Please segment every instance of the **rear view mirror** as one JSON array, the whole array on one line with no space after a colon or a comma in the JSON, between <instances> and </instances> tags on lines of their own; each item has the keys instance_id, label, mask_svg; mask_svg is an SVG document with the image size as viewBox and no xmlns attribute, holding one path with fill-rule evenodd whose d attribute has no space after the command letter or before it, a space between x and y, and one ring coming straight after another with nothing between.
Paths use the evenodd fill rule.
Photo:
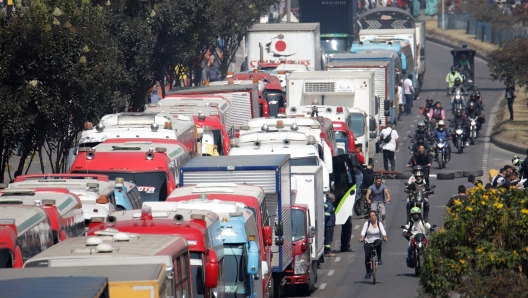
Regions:
<instances>
[{"instance_id":1,"label":"rear view mirror","mask_svg":"<svg viewBox=\"0 0 528 298\"><path fill-rule=\"evenodd\" d=\"M370 137L371 139L375 139L377 136L377 132L370 132Z\"/></svg>"},{"instance_id":2,"label":"rear view mirror","mask_svg":"<svg viewBox=\"0 0 528 298\"><path fill-rule=\"evenodd\" d=\"M259 265L260 259L258 247L255 241L251 241L249 242L248 251L248 256L247 273L250 275L254 275L258 273L259 269Z\"/></svg>"},{"instance_id":3,"label":"rear view mirror","mask_svg":"<svg viewBox=\"0 0 528 298\"><path fill-rule=\"evenodd\" d=\"M369 130L372 131L376 131L376 120L374 118L370 118L369 121Z\"/></svg>"},{"instance_id":4,"label":"rear view mirror","mask_svg":"<svg viewBox=\"0 0 528 298\"><path fill-rule=\"evenodd\" d=\"M263 239L264 245L269 246L273 245L272 244L272 230L271 226L264 226L263 229Z\"/></svg>"},{"instance_id":5,"label":"rear view mirror","mask_svg":"<svg viewBox=\"0 0 528 298\"><path fill-rule=\"evenodd\" d=\"M431 228L436 228L436 226L438 225L435 224L431 225Z\"/></svg>"},{"instance_id":6,"label":"rear view mirror","mask_svg":"<svg viewBox=\"0 0 528 298\"><path fill-rule=\"evenodd\" d=\"M278 222L276 223L275 224L276 229L275 232L275 236L282 237L283 235L283 227L282 222Z\"/></svg>"},{"instance_id":7,"label":"rear view mirror","mask_svg":"<svg viewBox=\"0 0 528 298\"><path fill-rule=\"evenodd\" d=\"M315 236L315 226L310 226L309 229L309 238L314 238Z\"/></svg>"},{"instance_id":8,"label":"rear view mirror","mask_svg":"<svg viewBox=\"0 0 528 298\"><path fill-rule=\"evenodd\" d=\"M206 272L205 277L206 275L205 282L205 287L208 288L214 288L218 286L219 268L217 257L215 251L209 248L208 252L209 256L209 259L206 264L205 268Z\"/></svg>"},{"instance_id":9,"label":"rear view mirror","mask_svg":"<svg viewBox=\"0 0 528 298\"><path fill-rule=\"evenodd\" d=\"M405 229L407 228L403 225L399 228Z\"/></svg>"}]
</instances>

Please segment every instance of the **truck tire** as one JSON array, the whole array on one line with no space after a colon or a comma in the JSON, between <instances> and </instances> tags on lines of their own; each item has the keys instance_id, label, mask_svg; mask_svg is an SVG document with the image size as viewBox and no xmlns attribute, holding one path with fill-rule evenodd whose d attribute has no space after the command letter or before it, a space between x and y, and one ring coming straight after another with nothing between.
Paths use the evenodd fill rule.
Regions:
<instances>
[{"instance_id":1,"label":"truck tire","mask_svg":"<svg viewBox=\"0 0 528 298\"><path fill-rule=\"evenodd\" d=\"M455 178L455 173L453 172L445 172L443 173L438 173L437 175L437 179L440 180L450 180Z\"/></svg>"},{"instance_id":2,"label":"truck tire","mask_svg":"<svg viewBox=\"0 0 528 298\"><path fill-rule=\"evenodd\" d=\"M483 176L483 172L482 170L478 170L476 171L463 171L463 177L470 177L468 176L472 175L476 177L478 177Z\"/></svg>"},{"instance_id":3,"label":"truck tire","mask_svg":"<svg viewBox=\"0 0 528 298\"><path fill-rule=\"evenodd\" d=\"M273 297L277 297L277 298L281 297L283 291L283 287L281 284L282 278L283 278L281 273L273 275Z\"/></svg>"}]
</instances>

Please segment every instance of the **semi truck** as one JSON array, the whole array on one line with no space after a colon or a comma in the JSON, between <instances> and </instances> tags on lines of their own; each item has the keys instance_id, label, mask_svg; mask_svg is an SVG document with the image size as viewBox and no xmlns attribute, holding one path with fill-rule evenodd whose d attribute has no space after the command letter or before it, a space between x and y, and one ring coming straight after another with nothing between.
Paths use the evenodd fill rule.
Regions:
<instances>
[{"instance_id":1,"label":"semi truck","mask_svg":"<svg viewBox=\"0 0 528 298\"><path fill-rule=\"evenodd\" d=\"M349 0L332 1L324 0L299 0L299 21L302 23L320 23L321 40L321 44L326 54L338 52L346 52L350 47L351 42L355 39L354 5L355 1Z\"/></svg>"},{"instance_id":2,"label":"semi truck","mask_svg":"<svg viewBox=\"0 0 528 298\"><path fill-rule=\"evenodd\" d=\"M377 137L379 133L381 120L380 118L379 99L375 94L375 87L374 72L361 71L341 71L327 72L320 71L316 72L295 72L290 75L288 83L288 107L311 105L315 100L322 105L340 106L349 108L352 126L357 128L353 131L358 143L363 144L366 163L372 160L378 145Z\"/></svg>"},{"instance_id":3,"label":"semi truck","mask_svg":"<svg viewBox=\"0 0 528 298\"><path fill-rule=\"evenodd\" d=\"M321 70L323 65L323 51L320 44L320 30L319 23L281 23L279 24L254 24L248 30L246 38L247 60L248 69L257 69L261 64L270 63L279 63L280 60L286 59L285 63L306 64L309 70Z\"/></svg>"},{"instance_id":4,"label":"semi truck","mask_svg":"<svg viewBox=\"0 0 528 298\"><path fill-rule=\"evenodd\" d=\"M261 155L256 158L252 156L222 156L214 157L204 156L194 158L181 169L180 186L191 186L203 183L224 183L247 184L261 187L265 193L267 211L273 222L273 230L274 240L272 244L272 273L274 288L274 297L280 297L283 286L286 282L286 269L292 264L292 231L291 208L291 182L290 159L288 154L279 155Z\"/></svg>"}]
</instances>

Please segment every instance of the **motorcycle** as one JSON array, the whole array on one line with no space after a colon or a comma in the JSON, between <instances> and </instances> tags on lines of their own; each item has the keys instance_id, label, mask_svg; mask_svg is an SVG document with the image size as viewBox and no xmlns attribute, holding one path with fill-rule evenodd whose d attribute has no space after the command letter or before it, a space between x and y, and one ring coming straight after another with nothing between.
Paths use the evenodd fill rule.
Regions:
<instances>
[{"instance_id":1,"label":"motorcycle","mask_svg":"<svg viewBox=\"0 0 528 298\"><path fill-rule=\"evenodd\" d=\"M434 153L433 157L436 159L440 169L444 168L448 161L448 141L444 139L435 139L434 149Z\"/></svg>"},{"instance_id":2,"label":"motorcycle","mask_svg":"<svg viewBox=\"0 0 528 298\"><path fill-rule=\"evenodd\" d=\"M434 190L433 190L436 186L437 185L432 185L429 187L433 188L429 191L426 191L422 190L412 191L407 189L403 190L408 194L408 197L407 202L412 202L412 204L411 208L414 207L419 207L421 210L421 215L423 219L424 217L424 201L430 194L434 194ZM404 185L408 186L410 185L406 182L405 181Z\"/></svg>"},{"instance_id":3,"label":"motorcycle","mask_svg":"<svg viewBox=\"0 0 528 298\"><path fill-rule=\"evenodd\" d=\"M464 137L463 137L465 133L464 128L462 125L457 125L453 133L453 141L455 145L455 146L458 150L458 153L462 153L465 146L464 142L463 141Z\"/></svg>"},{"instance_id":4,"label":"motorcycle","mask_svg":"<svg viewBox=\"0 0 528 298\"><path fill-rule=\"evenodd\" d=\"M455 91L455 93L451 100L453 108L452 108L451 112L454 114L457 109L464 110L463 99L464 101L461 90L458 87Z\"/></svg>"},{"instance_id":5,"label":"motorcycle","mask_svg":"<svg viewBox=\"0 0 528 298\"><path fill-rule=\"evenodd\" d=\"M479 132L479 126L478 120L479 116L478 115L473 118L472 118L468 116L468 118L470 123L469 128L469 143L472 145L474 145L474 141L477 137Z\"/></svg>"},{"instance_id":6,"label":"motorcycle","mask_svg":"<svg viewBox=\"0 0 528 298\"><path fill-rule=\"evenodd\" d=\"M426 234L418 233L411 239L411 253L410 266L415 269L415 273L417 276L421 273L422 267L424 263L423 254L423 250L427 247L429 243ZM405 237L408 241L413 232L407 230L405 226L401 226L402 229L404 229ZM436 226L433 224L429 230L429 232L433 232Z\"/></svg>"}]
</instances>

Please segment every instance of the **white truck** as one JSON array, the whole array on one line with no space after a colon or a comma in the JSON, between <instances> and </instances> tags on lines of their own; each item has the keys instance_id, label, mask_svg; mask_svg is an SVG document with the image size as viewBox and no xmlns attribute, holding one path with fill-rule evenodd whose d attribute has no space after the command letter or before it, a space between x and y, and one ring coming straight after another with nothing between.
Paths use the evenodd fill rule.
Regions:
<instances>
[{"instance_id":1,"label":"white truck","mask_svg":"<svg viewBox=\"0 0 528 298\"><path fill-rule=\"evenodd\" d=\"M310 221L309 226L315 227L315 236L311 243L311 254L312 266L317 267L318 260L322 259L324 251L324 237L325 221L324 208L325 196L323 192L323 172L321 166L291 166L292 182L292 190L294 189L292 201L296 204L306 204L309 208L309 217Z\"/></svg>"},{"instance_id":2,"label":"white truck","mask_svg":"<svg viewBox=\"0 0 528 298\"><path fill-rule=\"evenodd\" d=\"M363 144L366 162L372 160L378 143L377 139L380 129L381 117L379 109L379 100L375 95L375 73L370 71L335 71L331 72L323 71L315 71L311 72L294 72L289 76L287 92L288 100L288 107L312 105L315 99L320 105L340 106L347 107L349 111L355 138L357 139L356 143ZM360 134L361 130L365 133Z\"/></svg>"},{"instance_id":3,"label":"white truck","mask_svg":"<svg viewBox=\"0 0 528 298\"><path fill-rule=\"evenodd\" d=\"M323 63L323 56L322 49L320 45L320 30L319 23L282 23L280 24L255 24L248 29L246 38L247 60L248 69L256 69L260 64L269 63L279 63L279 58L286 58L286 63L303 64L307 65L309 70L321 70Z\"/></svg>"}]
</instances>

